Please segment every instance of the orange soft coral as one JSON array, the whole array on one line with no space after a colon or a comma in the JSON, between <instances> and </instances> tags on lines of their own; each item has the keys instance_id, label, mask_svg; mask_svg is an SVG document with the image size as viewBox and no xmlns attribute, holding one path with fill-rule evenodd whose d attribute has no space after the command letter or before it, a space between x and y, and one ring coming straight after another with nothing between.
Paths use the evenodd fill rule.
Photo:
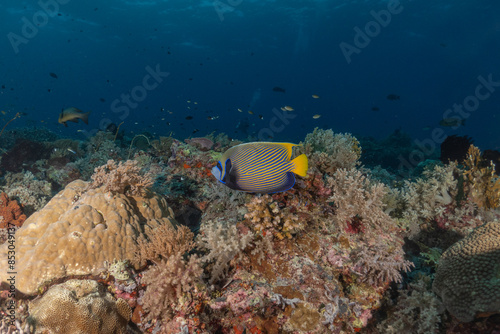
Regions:
<instances>
[{"instance_id":1,"label":"orange soft coral","mask_svg":"<svg viewBox=\"0 0 500 334\"><path fill-rule=\"evenodd\" d=\"M0 228L12 227L11 223L12 224L18 227L22 226L27 217L23 213L22 206L18 204L17 200L10 200L6 193L2 192L0 195Z\"/></svg>"}]
</instances>

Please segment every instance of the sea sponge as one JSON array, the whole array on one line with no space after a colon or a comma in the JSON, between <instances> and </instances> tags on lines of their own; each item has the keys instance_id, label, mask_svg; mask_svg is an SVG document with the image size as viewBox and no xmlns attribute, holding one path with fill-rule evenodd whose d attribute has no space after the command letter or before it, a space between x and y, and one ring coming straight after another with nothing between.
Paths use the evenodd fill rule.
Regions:
<instances>
[{"instance_id":1,"label":"sea sponge","mask_svg":"<svg viewBox=\"0 0 500 334\"><path fill-rule=\"evenodd\" d=\"M475 229L470 235L454 244L449 249L445 251L440 259L433 285L433 291L442 299L445 306L449 312L462 322L472 321L480 313L486 314L500 312L500 221L491 221Z\"/></svg>"},{"instance_id":2,"label":"sea sponge","mask_svg":"<svg viewBox=\"0 0 500 334\"><path fill-rule=\"evenodd\" d=\"M30 316L27 320L33 333L100 334L127 334L127 324L131 317L131 310L126 301L122 299L115 300L105 287L92 280L78 280L74 279L52 287L39 299L35 300L29 304Z\"/></svg>"},{"instance_id":3,"label":"sea sponge","mask_svg":"<svg viewBox=\"0 0 500 334\"><path fill-rule=\"evenodd\" d=\"M143 235L150 236L154 227L161 225L175 225L173 212L167 205L165 199L153 194L148 197L108 193L105 186L90 190L86 182L78 180L69 184L60 192L41 210L30 216L16 233L16 255L19 260L16 265L17 277L16 288L26 294L35 294L42 285L55 279L73 275L83 275L96 274L105 269L105 262L110 263L116 260L133 260L136 247L136 240ZM3 256L0 260L0 268L7 268L7 258ZM0 273L0 282L9 278L6 270ZM0 248L1 254L7 254L7 245L3 244Z\"/></svg>"},{"instance_id":4,"label":"sea sponge","mask_svg":"<svg viewBox=\"0 0 500 334\"><path fill-rule=\"evenodd\" d=\"M22 225L26 219L26 215L23 212L22 207L18 204L16 200L10 200L6 193L2 192L0 195L0 228L4 228L11 227L14 225L18 227L22 226Z\"/></svg>"}]
</instances>

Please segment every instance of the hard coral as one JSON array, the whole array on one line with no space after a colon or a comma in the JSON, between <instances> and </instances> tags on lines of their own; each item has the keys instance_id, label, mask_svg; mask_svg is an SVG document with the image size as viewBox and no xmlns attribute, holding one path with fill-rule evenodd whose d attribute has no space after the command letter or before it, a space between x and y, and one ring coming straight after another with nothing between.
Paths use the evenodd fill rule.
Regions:
<instances>
[{"instance_id":1,"label":"hard coral","mask_svg":"<svg viewBox=\"0 0 500 334\"><path fill-rule=\"evenodd\" d=\"M103 186L108 191L113 193L124 194L135 196L141 196L154 182L151 174L149 173L143 175L137 161L133 160L127 160L125 163L121 162L117 163L113 160L108 160L107 164L96 168L94 173L91 177L93 181L90 187L93 188L97 188Z\"/></svg>"},{"instance_id":2,"label":"hard coral","mask_svg":"<svg viewBox=\"0 0 500 334\"><path fill-rule=\"evenodd\" d=\"M361 147L359 141L349 133L343 134L334 134L332 130L323 130L315 127L314 131L306 136L304 145L305 150L308 155L311 167L316 166L322 172L332 174L339 168L352 168L358 165L361 154Z\"/></svg>"},{"instance_id":3,"label":"hard coral","mask_svg":"<svg viewBox=\"0 0 500 334\"><path fill-rule=\"evenodd\" d=\"M0 195L0 228L5 228L15 226L19 227L23 224L26 219L26 216L23 212L22 207L18 204L16 200L10 200L6 193L2 192Z\"/></svg>"},{"instance_id":4,"label":"hard coral","mask_svg":"<svg viewBox=\"0 0 500 334\"><path fill-rule=\"evenodd\" d=\"M123 299L114 300L109 292L95 281L91 280L70 280L62 284L51 287L41 298L32 302L30 306L30 315L28 322L33 333L55 333L78 334L82 333L93 334L127 334L127 324L131 317L131 309Z\"/></svg>"},{"instance_id":5,"label":"hard coral","mask_svg":"<svg viewBox=\"0 0 500 334\"><path fill-rule=\"evenodd\" d=\"M150 235L157 225L174 225L173 213L162 198L153 194L149 197L129 197L122 194L111 195L106 188L88 189L88 184L80 180L71 183L48 203L45 207L28 218L20 229L16 231L16 256L22 260L17 263L17 277L16 288L24 294L35 294L42 285L56 279L74 275L87 275L96 274L105 269L105 260L109 263L115 260L132 260L136 247L136 239L143 234ZM7 268L7 257L0 259L0 267ZM5 271L0 273L0 281L4 281L9 277ZM1 245L0 251L7 254L7 245Z\"/></svg>"},{"instance_id":6,"label":"hard coral","mask_svg":"<svg viewBox=\"0 0 500 334\"><path fill-rule=\"evenodd\" d=\"M450 313L463 322L471 321L480 314L500 313L500 222L493 221L476 228L470 235L456 243L443 253L439 260L439 264L433 286L433 291L439 296Z\"/></svg>"},{"instance_id":7,"label":"hard coral","mask_svg":"<svg viewBox=\"0 0 500 334\"><path fill-rule=\"evenodd\" d=\"M280 239L286 238L291 239L292 235L302 230L306 227L306 221L295 214L291 213L289 208L281 208L279 202L273 200L271 196L267 195L264 195L259 197L255 197L248 203L246 205L248 212L244 216L248 220L249 224L256 232L264 234L267 232Z\"/></svg>"}]
</instances>

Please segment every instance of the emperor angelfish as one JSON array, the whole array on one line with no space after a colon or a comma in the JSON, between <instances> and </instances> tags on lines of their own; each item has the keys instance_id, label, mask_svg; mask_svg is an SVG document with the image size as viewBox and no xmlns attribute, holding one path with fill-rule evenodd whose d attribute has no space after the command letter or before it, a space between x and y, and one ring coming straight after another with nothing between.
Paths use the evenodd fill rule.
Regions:
<instances>
[{"instance_id":1,"label":"emperor angelfish","mask_svg":"<svg viewBox=\"0 0 500 334\"><path fill-rule=\"evenodd\" d=\"M247 192L264 193L273 193L285 191L293 187L295 180L295 174L305 177L308 169L308 160L305 154L300 155L294 159L290 161L293 147L299 145L291 143L255 142L237 145L231 148L226 151L216 165L211 171L218 181L233 189Z\"/></svg>"}]
</instances>

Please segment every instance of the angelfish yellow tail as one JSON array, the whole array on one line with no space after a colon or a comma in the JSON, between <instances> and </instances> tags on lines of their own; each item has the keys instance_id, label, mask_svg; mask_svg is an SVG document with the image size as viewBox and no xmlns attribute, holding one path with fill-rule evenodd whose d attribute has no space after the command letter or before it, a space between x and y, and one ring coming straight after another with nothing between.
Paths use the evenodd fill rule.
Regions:
<instances>
[{"instance_id":1,"label":"angelfish yellow tail","mask_svg":"<svg viewBox=\"0 0 500 334\"><path fill-rule=\"evenodd\" d=\"M308 160L306 155L305 154L301 154L291 161L294 167L291 171L296 174L303 177L306 177L307 172L308 168Z\"/></svg>"}]
</instances>

